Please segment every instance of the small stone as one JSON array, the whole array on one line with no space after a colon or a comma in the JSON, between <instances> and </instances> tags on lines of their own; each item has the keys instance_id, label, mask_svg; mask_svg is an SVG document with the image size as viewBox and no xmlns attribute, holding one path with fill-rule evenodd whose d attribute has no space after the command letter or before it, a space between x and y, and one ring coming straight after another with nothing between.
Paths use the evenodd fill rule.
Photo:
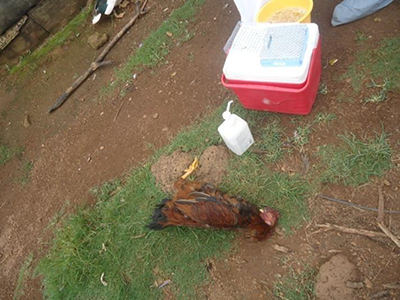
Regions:
<instances>
[{"instance_id":1,"label":"small stone","mask_svg":"<svg viewBox=\"0 0 400 300\"><path fill-rule=\"evenodd\" d=\"M104 112L101 112L100 115L103 116L104 114Z\"/></svg>"},{"instance_id":2,"label":"small stone","mask_svg":"<svg viewBox=\"0 0 400 300\"><path fill-rule=\"evenodd\" d=\"M30 126L31 124L30 117L26 112L25 115L23 122L23 126L26 128Z\"/></svg>"},{"instance_id":3,"label":"small stone","mask_svg":"<svg viewBox=\"0 0 400 300\"><path fill-rule=\"evenodd\" d=\"M162 132L164 132L168 131L168 127L164 127L162 130Z\"/></svg>"},{"instance_id":4,"label":"small stone","mask_svg":"<svg viewBox=\"0 0 400 300\"><path fill-rule=\"evenodd\" d=\"M104 150L104 148L106 147L102 146L101 145L100 150Z\"/></svg>"},{"instance_id":5,"label":"small stone","mask_svg":"<svg viewBox=\"0 0 400 300\"><path fill-rule=\"evenodd\" d=\"M147 115L143 115L143 118L146 119L147 117Z\"/></svg>"},{"instance_id":6,"label":"small stone","mask_svg":"<svg viewBox=\"0 0 400 300\"><path fill-rule=\"evenodd\" d=\"M174 35L170 32L166 32L166 34L168 37L172 37Z\"/></svg>"},{"instance_id":7,"label":"small stone","mask_svg":"<svg viewBox=\"0 0 400 300\"><path fill-rule=\"evenodd\" d=\"M383 180L383 184L388 187L391 185L389 181L387 180Z\"/></svg>"},{"instance_id":8,"label":"small stone","mask_svg":"<svg viewBox=\"0 0 400 300\"><path fill-rule=\"evenodd\" d=\"M171 77L173 77L177 75L177 72L173 72L171 75Z\"/></svg>"},{"instance_id":9,"label":"small stone","mask_svg":"<svg viewBox=\"0 0 400 300\"><path fill-rule=\"evenodd\" d=\"M152 117L154 118L152 119L157 119L159 115L160 114L156 113L155 114L154 113Z\"/></svg>"},{"instance_id":10,"label":"small stone","mask_svg":"<svg viewBox=\"0 0 400 300\"><path fill-rule=\"evenodd\" d=\"M108 34L102 34L97 32L88 38L88 43L92 48L97 50L107 43L108 39L109 39L107 35Z\"/></svg>"}]
</instances>

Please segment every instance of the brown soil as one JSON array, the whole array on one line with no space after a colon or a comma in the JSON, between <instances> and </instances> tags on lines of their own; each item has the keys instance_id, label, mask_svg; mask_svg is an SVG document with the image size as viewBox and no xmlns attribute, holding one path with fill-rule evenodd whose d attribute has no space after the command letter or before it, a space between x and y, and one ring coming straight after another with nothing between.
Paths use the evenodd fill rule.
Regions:
<instances>
[{"instance_id":1,"label":"brown soil","mask_svg":"<svg viewBox=\"0 0 400 300\"><path fill-rule=\"evenodd\" d=\"M27 255L32 252L36 258L43 256L43 242L52 238L46 228L53 217L66 203L81 204L93 202L89 189L124 173L139 164L154 152L147 145L164 146L180 129L219 106L232 93L222 87L219 80L225 56L222 49L238 19L238 14L232 1L218 1L208 0L189 29L196 33L193 39L173 49L166 61L155 69L143 71L133 83L125 86L127 93L123 98L118 92L100 101L100 88L115 80L113 68L105 67L89 78L58 111L50 115L46 112L54 101L72 82L76 76L84 72L98 53L87 44L87 38L96 31L113 36L127 20L102 20L99 26L93 27L88 22L79 34L51 53L36 70L23 77L10 76L0 82L0 132L1 142L13 147L24 146L25 150L20 161L18 156L0 168L0 299L11 299L16 286L19 270ZM317 269L337 253L342 253L359 269L361 282L368 278L372 285L355 291L357 300L384 289L381 284L400 281L400 252L389 239L375 239L315 229L312 224L329 222L351 227L378 231L374 213L353 209L312 197L309 201L313 219L294 235L287 237L277 234L268 242L254 244L239 238L236 244L236 251L224 260L214 261L211 272L212 284L204 289L209 299L270 299L274 280L288 273L289 266L301 273L301 262L308 263ZM330 126L323 126L311 134L311 141L306 150L312 169L316 159L315 148L328 142L334 143L338 134L351 131L360 136L382 130L382 126L391 134L390 139L397 161L394 168L384 176L392 184L384 188L387 209L400 210L398 199L399 177L400 99L398 94L393 94L390 101L380 105L362 105L358 99L352 102L338 102L339 93L350 89L350 83L338 80L355 58L356 49L374 47L382 38L398 36L400 3L396 2L374 15L353 23L336 28L330 26L331 13L337 1L316 1L312 20L320 25L323 61L338 57L339 63L324 68L322 80L328 85L328 95L319 95L311 114L301 120L308 123L319 112L335 113L339 118ZM159 26L175 7L181 6L184 0L150 1L151 11L138 22L107 56L119 67L150 32ZM358 188L338 186L325 186L322 193L373 207L377 205L377 187L382 183L377 180ZM42 299L40 280L28 280L25 299ZM22 164L26 161L32 161L34 165L28 184L23 185L15 179L23 176ZM385 221L393 232L400 233L400 216L387 214ZM281 119L290 136L295 128L289 116L282 115ZM356 43L355 38L357 29L372 37L360 45ZM290 249L290 253L282 253L272 248L275 243ZM23 126L26 113L30 116L31 125ZM301 163L300 154L293 153L293 161ZM400 297L399 291L393 290L390 298ZM131 4L126 16L134 12ZM290 163L283 163L289 173ZM373 22L376 17L381 18L381 22ZM123 103L121 111L116 119L117 112Z\"/></svg>"}]
</instances>

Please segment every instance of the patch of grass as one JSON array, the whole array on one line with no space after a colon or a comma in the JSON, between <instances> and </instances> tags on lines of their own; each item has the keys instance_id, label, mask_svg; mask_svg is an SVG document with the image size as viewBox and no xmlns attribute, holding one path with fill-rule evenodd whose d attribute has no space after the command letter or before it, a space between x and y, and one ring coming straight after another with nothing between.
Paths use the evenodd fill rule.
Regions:
<instances>
[{"instance_id":1,"label":"patch of grass","mask_svg":"<svg viewBox=\"0 0 400 300\"><path fill-rule=\"evenodd\" d=\"M266 125L262 128L260 137L256 141L254 147L260 150L268 152L264 156L268 162L275 162L281 158L284 153L282 136L283 132L282 128L278 120L276 120Z\"/></svg>"},{"instance_id":2,"label":"patch of grass","mask_svg":"<svg viewBox=\"0 0 400 300\"><path fill-rule=\"evenodd\" d=\"M10 73L13 74L17 72L22 70L26 65L30 64L34 64L40 59L45 56L57 47L61 45L68 39L70 35L75 33L77 29L87 18L91 12L91 8L87 8L83 10L71 21L61 30L53 36L41 47L28 55L24 56L19 64L11 68Z\"/></svg>"},{"instance_id":3,"label":"patch of grass","mask_svg":"<svg viewBox=\"0 0 400 300\"><path fill-rule=\"evenodd\" d=\"M106 183L101 186L97 186L97 187L91 189L92 194L96 196L100 201L107 201L121 189L121 185L122 183L120 179L115 179Z\"/></svg>"},{"instance_id":4,"label":"patch of grass","mask_svg":"<svg viewBox=\"0 0 400 300\"><path fill-rule=\"evenodd\" d=\"M233 195L240 195L245 199L261 206L268 206L276 208L281 214L279 223L288 234L301 223L303 219L308 217L308 209L305 197L309 188L309 184L298 175L290 176L286 174L277 172L273 172L260 160L256 154L246 153L239 157L235 156L232 161L229 169L221 187Z\"/></svg>"},{"instance_id":5,"label":"patch of grass","mask_svg":"<svg viewBox=\"0 0 400 300\"><path fill-rule=\"evenodd\" d=\"M12 150L7 146L5 145L0 145L0 166L5 165L13 156Z\"/></svg>"},{"instance_id":6,"label":"patch of grass","mask_svg":"<svg viewBox=\"0 0 400 300\"><path fill-rule=\"evenodd\" d=\"M290 270L290 274L277 282L274 287L274 294L277 299L288 300L308 300L315 299L315 294L314 290L316 271L310 267L307 267L305 270L299 273L292 269Z\"/></svg>"},{"instance_id":7,"label":"patch of grass","mask_svg":"<svg viewBox=\"0 0 400 300\"><path fill-rule=\"evenodd\" d=\"M29 161L22 163L22 176L16 180L23 185L25 185L29 182L30 178L30 173L32 170L34 166L32 161Z\"/></svg>"},{"instance_id":8,"label":"patch of grass","mask_svg":"<svg viewBox=\"0 0 400 300\"><path fill-rule=\"evenodd\" d=\"M398 90L400 87L400 82L398 79L400 76L400 51L397 50L400 48L400 37L388 39L382 40L379 48L372 50L367 50L359 52L356 60L350 67L342 79L350 78L353 89L355 92L359 92L365 79L380 80L386 79L393 84L391 88Z\"/></svg>"},{"instance_id":9,"label":"patch of grass","mask_svg":"<svg viewBox=\"0 0 400 300\"><path fill-rule=\"evenodd\" d=\"M205 260L230 248L233 233L221 231L199 230L187 228L171 228L162 232L152 232L145 228L155 207L165 195L157 188L149 164L133 172L122 190L108 200L100 200L94 208L81 210L66 221L64 227L56 232L56 239L48 255L40 263L38 269L40 274L44 275L45 296L51 299L155 299L162 298L161 290L151 285L156 281L171 279L172 283L169 287L178 299L196 299L194 286L205 283L206 275ZM101 284L100 277L103 273L107 288ZM100 194L105 195L110 188L106 187Z\"/></svg>"},{"instance_id":10,"label":"patch of grass","mask_svg":"<svg viewBox=\"0 0 400 300\"><path fill-rule=\"evenodd\" d=\"M116 70L116 82L111 90L112 90L121 83L130 81L132 78L133 71L140 72L145 67L154 67L160 63L170 51L176 41L179 44L191 39L194 35L187 30L188 21L194 17L198 9L204 4L204 0L188 0L179 8L174 10L168 19L164 21L160 27L149 35L144 41L141 46L134 54L130 56L127 63L121 68Z\"/></svg>"},{"instance_id":11,"label":"patch of grass","mask_svg":"<svg viewBox=\"0 0 400 300\"><path fill-rule=\"evenodd\" d=\"M22 154L24 150L24 148L22 147L10 148L9 146L2 144L0 144L0 167L4 165L15 156L20 157Z\"/></svg>"},{"instance_id":12,"label":"patch of grass","mask_svg":"<svg viewBox=\"0 0 400 300\"><path fill-rule=\"evenodd\" d=\"M24 294L25 283L28 278L30 277L30 273L29 269L30 267L34 257L32 253L30 253L24 262L20 270L17 282L17 285L15 289L13 298L14 300L21 299L21 298Z\"/></svg>"},{"instance_id":13,"label":"patch of grass","mask_svg":"<svg viewBox=\"0 0 400 300\"><path fill-rule=\"evenodd\" d=\"M391 159L392 151L390 147L386 133L382 132L373 138L361 140L357 139L353 134L349 136L340 136L346 145L340 148L331 145L327 145L321 148L319 152L326 170L323 173L321 179L323 183L341 183L345 185L351 185L356 186L368 182L372 176L382 176L384 172L392 166Z\"/></svg>"}]
</instances>

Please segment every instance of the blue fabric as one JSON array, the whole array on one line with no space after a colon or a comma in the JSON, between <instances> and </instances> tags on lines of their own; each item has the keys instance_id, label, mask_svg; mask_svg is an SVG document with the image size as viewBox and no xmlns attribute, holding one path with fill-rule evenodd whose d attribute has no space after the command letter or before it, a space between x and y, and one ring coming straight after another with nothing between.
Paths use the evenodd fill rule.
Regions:
<instances>
[{"instance_id":1,"label":"blue fabric","mask_svg":"<svg viewBox=\"0 0 400 300\"><path fill-rule=\"evenodd\" d=\"M336 26L352 22L359 19L372 14L390 4L394 0L345 0L338 4L335 8L333 14L332 20L331 22L332 26Z\"/></svg>"}]
</instances>

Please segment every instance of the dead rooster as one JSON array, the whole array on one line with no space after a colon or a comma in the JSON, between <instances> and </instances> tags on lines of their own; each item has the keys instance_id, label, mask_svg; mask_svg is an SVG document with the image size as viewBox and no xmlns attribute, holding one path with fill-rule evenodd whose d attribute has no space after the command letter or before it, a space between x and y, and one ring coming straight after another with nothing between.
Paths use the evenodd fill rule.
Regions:
<instances>
[{"instance_id":1,"label":"dead rooster","mask_svg":"<svg viewBox=\"0 0 400 300\"><path fill-rule=\"evenodd\" d=\"M176 192L173 199L163 199L161 204L157 205L156 209L152 218L152 222L148 226L150 229L161 230L169 226L182 226L225 229L236 229L241 228L248 229L251 237L256 240L260 241L264 240L270 236L277 223L279 216L278 212L270 208L259 209L258 207L239 198L232 197L219 191L211 184L202 182L190 181L185 179L198 167L198 160L196 159L186 172L174 185Z\"/></svg>"}]
</instances>

